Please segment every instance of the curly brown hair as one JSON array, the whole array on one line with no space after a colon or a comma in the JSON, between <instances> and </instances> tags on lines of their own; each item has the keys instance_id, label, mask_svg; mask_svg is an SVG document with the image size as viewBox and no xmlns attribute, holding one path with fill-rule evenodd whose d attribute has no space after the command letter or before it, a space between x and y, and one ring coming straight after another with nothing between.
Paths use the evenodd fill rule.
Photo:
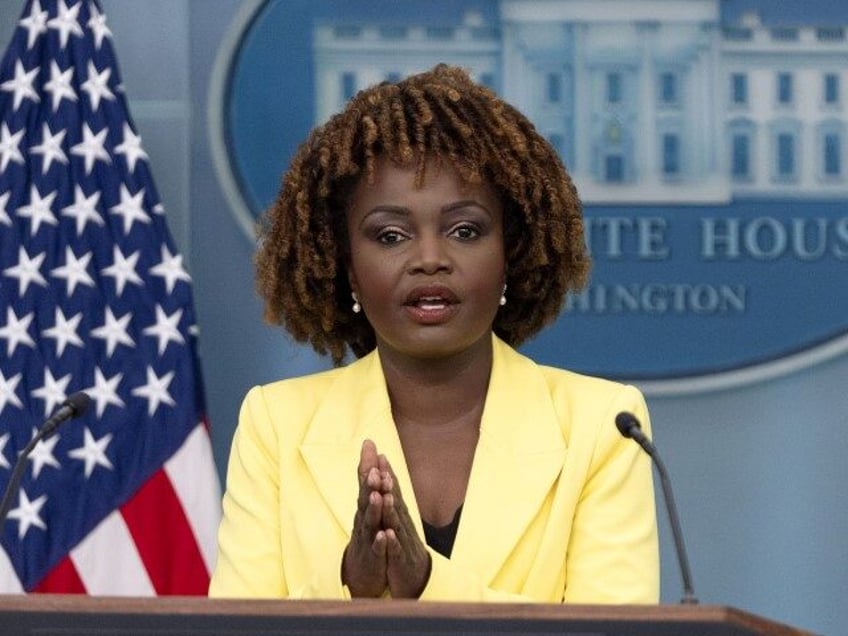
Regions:
<instances>
[{"instance_id":1,"label":"curly brown hair","mask_svg":"<svg viewBox=\"0 0 848 636\"><path fill-rule=\"evenodd\" d=\"M362 313L353 313L347 270L349 247L345 217L353 188L363 176L372 182L376 157L387 157L401 165L416 165L416 185L423 183L426 160L448 163L467 183L489 182L503 201L506 268L509 302L498 310L493 326L494 333L515 347L557 318L567 293L584 287L591 264L584 243L582 211L576 188L556 152L524 115L456 67L440 64L431 70L394 83L384 82L361 91L324 125L315 128L299 148L283 178L281 190L258 226L259 245L256 257L257 290L265 302L265 321L283 326L297 341L309 342L320 355L330 354L336 366L343 362L348 348L359 358L375 348L375 332Z\"/></svg>"}]
</instances>

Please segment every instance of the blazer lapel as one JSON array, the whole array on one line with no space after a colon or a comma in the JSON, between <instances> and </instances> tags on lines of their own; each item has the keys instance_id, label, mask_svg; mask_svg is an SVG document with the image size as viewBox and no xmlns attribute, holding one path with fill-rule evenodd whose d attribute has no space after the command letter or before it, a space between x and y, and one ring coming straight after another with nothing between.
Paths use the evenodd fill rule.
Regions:
<instances>
[{"instance_id":1,"label":"blazer lapel","mask_svg":"<svg viewBox=\"0 0 848 636\"><path fill-rule=\"evenodd\" d=\"M378 354L375 351L343 369L327 392L327 396L319 406L301 445L300 452L320 494L345 532L349 535L353 525L359 489L357 470L362 442L366 439L374 440L378 451L388 458L400 483L401 491L419 530L419 534L423 537L411 482L391 412L391 408Z\"/></svg>"},{"instance_id":2,"label":"blazer lapel","mask_svg":"<svg viewBox=\"0 0 848 636\"><path fill-rule=\"evenodd\" d=\"M529 524L538 513L553 484L563 468L566 446L545 378L537 365L495 337L493 367L481 425L480 435L452 557L456 563L467 566L490 582L501 568Z\"/></svg>"}]
</instances>

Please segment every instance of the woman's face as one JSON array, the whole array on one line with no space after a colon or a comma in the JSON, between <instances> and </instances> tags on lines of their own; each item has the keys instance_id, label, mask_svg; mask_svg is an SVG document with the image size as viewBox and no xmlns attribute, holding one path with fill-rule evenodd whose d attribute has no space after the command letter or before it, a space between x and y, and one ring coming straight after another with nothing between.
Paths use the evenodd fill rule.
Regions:
<instances>
[{"instance_id":1,"label":"woman's face","mask_svg":"<svg viewBox=\"0 0 848 636\"><path fill-rule=\"evenodd\" d=\"M489 337L504 285L505 269L502 205L490 185L466 185L451 167L444 165L439 169L429 163L424 186L414 188L415 168L398 166L381 158L375 165L375 181L370 185L362 178L354 190L347 216L350 245L349 280L374 331L380 349L418 358L444 357L461 352Z\"/></svg>"}]
</instances>

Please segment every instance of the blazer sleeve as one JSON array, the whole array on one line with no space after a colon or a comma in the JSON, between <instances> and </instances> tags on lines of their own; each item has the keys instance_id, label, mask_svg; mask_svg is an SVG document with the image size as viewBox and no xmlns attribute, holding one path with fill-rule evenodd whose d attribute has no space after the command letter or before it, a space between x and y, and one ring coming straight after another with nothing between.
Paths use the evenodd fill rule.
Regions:
<instances>
[{"instance_id":1,"label":"blazer sleeve","mask_svg":"<svg viewBox=\"0 0 848 636\"><path fill-rule=\"evenodd\" d=\"M311 598L350 599L350 593L340 580L340 559L329 559L311 568L295 586L286 577L287 567L300 567L293 563L286 564L283 544L280 456L286 443L281 441L262 387L254 387L245 397L231 448L227 477L227 486L223 500L223 516L218 533L218 560L210 582L209 596L243 598ZM293 426L299 415L294 408L289 408ZM291 406L296 400L283 400Z\"/></svg>"},{"instance_id":2,"label":"blazer sleeve","mask_svg":"<svg viewBox=\"0 0 848 636\"><path fill-rule=\"evenodd\" d=\"M288 589L284 575L280 542L279 491L279 478L277 444L274 433L263 407L259 388L254 388L247 395L242 405L230 452L227 474L227 485L223 499L223 516L218 533L218 559L210 582L209 595L219 597L279 598L288 596Z\"/></svg>"},{"instance_id":3,"label":"blazer sleeve","mask_svg":"<svg viewBox=\"0 0 848 636\"><path fill-rule=\"evenodd\" d=\"M659 552L651 460L635 441L622 437L614 424L615 415L622 411L629 411L638 418L646 435L651 436L649 415L643 396L633 386L623 386L609 403L606 414L599 418L594 433L586 442L593 445L580 450L592 454L585 480L572 524L566 563L567 581L563 601L577 603L657 603L659 599Z\"/></svg>"}]
</instances>

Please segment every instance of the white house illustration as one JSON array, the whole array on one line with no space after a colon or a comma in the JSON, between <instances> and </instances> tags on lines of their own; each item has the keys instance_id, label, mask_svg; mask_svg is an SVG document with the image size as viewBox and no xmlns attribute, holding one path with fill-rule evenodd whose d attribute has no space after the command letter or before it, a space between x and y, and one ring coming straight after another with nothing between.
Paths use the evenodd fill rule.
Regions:
<instances>
[{"instance_id":1,"label":"white house illustration","mask_svg":"<svg viewBox=\"0 0 848 636\"><path fill-rule=\"evenodd\" d=\"M390 80L445 62L461 65L524 112L559 151L587 203L721 203L740 198L809 198L836 199L848 196L848 25L765 26L753 12L734 24L722 24L718 0L500 0L495 19L470 10L461 23L369 22L325 22L314 25L316 121L324 121L358 90L379 80Z\"/></svg>"}]
</instances>

